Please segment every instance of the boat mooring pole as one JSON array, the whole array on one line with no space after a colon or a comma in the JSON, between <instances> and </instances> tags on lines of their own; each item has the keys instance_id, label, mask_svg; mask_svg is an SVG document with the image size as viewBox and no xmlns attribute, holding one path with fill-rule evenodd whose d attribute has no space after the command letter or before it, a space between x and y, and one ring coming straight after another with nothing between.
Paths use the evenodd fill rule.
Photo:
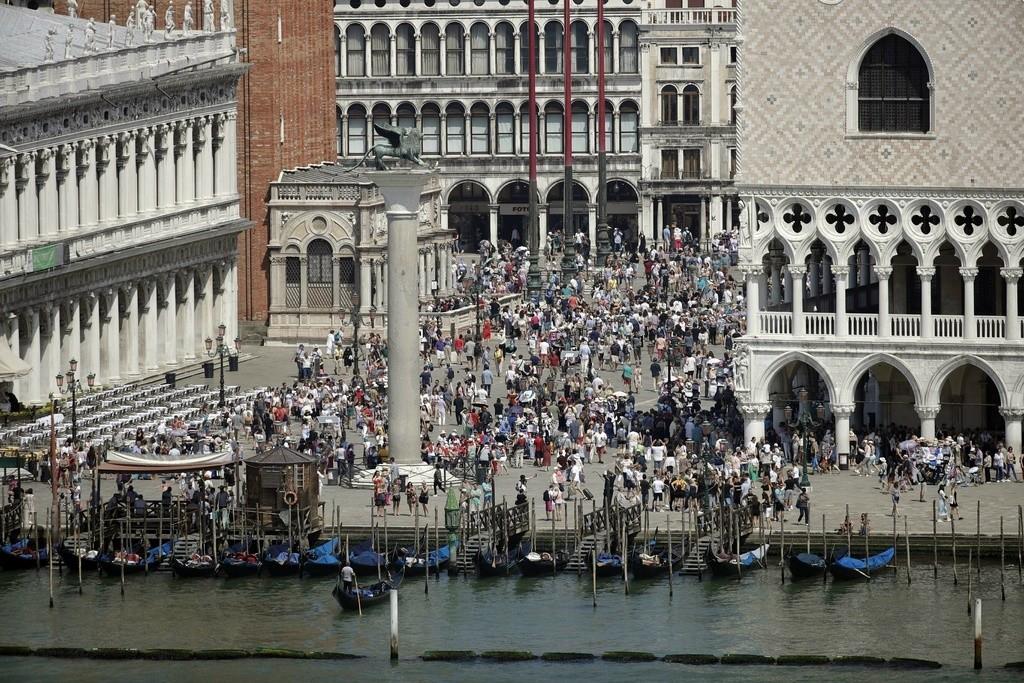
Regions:
<instances>
[{"instance_id":1,"label":"boat mooring pole","mask_svg":"<svg viewBox=\"0 0 1024 683\"><path fill-rule=\"evenodd\" d=\"M976 545L977 550L976 555L978 559L978 575L981 576L981 514L980 516L981 509L981 501L977 500L977 510Z\"/></svg>"},{"instance_id":2,"label":"boat mooring pole","mask_svg":"<svg viewBox=\"0 0 1024 683\"><path fill-rule=\"evenodd\" d=\"M440 547L439 543L438 522L438 512L435 506L434 513L434 529L435 551L438 551ZM457 559L449 547L449 561L450 565ZM439 581L440 577L440 570L438 569L435 573L435 581Z\"/></svg>"},{"instance_id":3,"label":"boat mooring pole","mask_svg":"<svg viewBox=\"0 0 1024 683\"><path fill-rule=\"evenodd\" d=\"M667 515L668 553L669 575L668 586L669 584L669 594L670 600L673 596L673 591L672 574L674 573L673 562L673 549L671 527L671 515L669 512Z\"/></svg>"},{"instance_id":4,"label":"boat mooring pole","mask_svg":"<svg viewBox=\"0 0 1024 683\"><path fill-rule=\"evenodd\" d=\"M950 517L951 523L952 544L953 572L953 581L954 585L958 585L957 564L957 555L956 532L956 518L951 515Z\"/></svg>"},{"instance_id":5,"label":"boat mooring pole","mask_svg":"<svg viewBox=\"0 0 1024 683\"><path fill-rule=\"evenodd\" d=\"M981 598L976 598L974 608L974 669L978 670L982 669L982 607Z\"/></svg>"},{"instance_id":6,"label":"boat mooring pole","mask_svg":"<svg viewBox=\"0 0 1024 683\"><path fill-rule=\"evenodd\" d=\"M52 610L54 606L53 587L53 550L52 546L53 534L53 514L51 510L47 533L49 588L49 606ZM38 556L39 550L37 547L36 551Z\"/></svg>"},{"instance_id":7,"label":"boat mooring pole","mask_svg":"<svg viewBox=\"0 0 1024 683\"><path fill-rule=\"evenodd\" d=\"M398 659L398 629L399 619L398 592L396 588L390 589L390 626L391 630L390 639L390 659L394 661Z\"/></svg>"},{"instance_id":8,"label":"boat mooring pole","mask_svg":"<svg viewBox=\"0 0 1024 683\"><path fill-rule=\"evenodd\" d=\"M967 612L969 616L971 613L972 585L972 576L973 554L973 550L969 548L969 554L967 574L968 578L968 597Z\"/></svg>"},{"instance_id":9,"label":"boat mooring pole","mask_svg":"<svg viewBox=\"0 0 1024 683\"><path fill-rule=\"evenodd\" d=\"M80 546L80 516L76 516L75 527L75 541L76 555L78 562L78 591L81 596L82 592L82 550Z\"/></svg>"},{"instance_id":10,"label":"boat mooring pole","mask_svg":"<svg viewBox=\"0 0 1024 683\"><path fill-rule=\"evenodd\" d=\"M907 580L909 586L912 580L911 577L910 542L908 527L908 523L907 516L904 516L904 524L906 551L906 560Z\"/></svg>"},{"instance_id":11,"label":"boat mooring pole","mask_svg":"<svg viewBox=\"0 0 1024 683\"><path fill-rule=\"evenodd\" d=\"M425 574L424 593L429 595L429 581L430 577L429 562L429 523L425 521L424 532L424 558ZM439 549L435 547L435 555L439 558ZM418 529L417 531L417 538L418 536Z\"/></svg>"},{"instance_id":12,"label":"boat mooring pole","mask_svg":"<svg viewBox=\"0 0 1024 683\"><path fill-rule=\"evenodd\" d=\"M1004 602L1006 600L1005 579L1005 557L1004 534L1004 520L1003 516L1000 516L1000 575L1001 597Z\"/></svg>"},{"instance_id":13,"label":"boat mooring pole","mask_svg":"<svg viewBox=\"0 0 1024 683\"><path fill-rule=\"evenodd\" d=\"M829 560L827 544L826 515L822 513L822 537L823 541L822 558L826 563L826 568L823 572L823 584L827 584L827 578L828 574L827 567Z\"/></svg>"},{"instance_id":14,"label":"boat mooring pole","mask_svg":"<svg viewBox=\"0 0 1024 683\"><path fill-rule=\"evenodd\" d=\"M933 573L935 578L938 577L937 554L937 522L936 501L933 501L933 521Z\"/></svg>"},{"instance_id":15,"label":"boat mooring pole","mask_svg":"<svg viewBox=\"0 0 1024 683\"><path fill-rule=\"evenodd\" d=\"M591 553L592 561L591 566L592 572L592 595L593 607L597 609L596 576L597 537L595 531L594 540L594 546ZM597 523L596 506L596 502L592 500L592 516L594 529L596 529ZM607 536L607 528L605 532Z\"/></svg>"},{"instance_id":16,"label":"boat mooring pole","mask_svg":"<svg viewBox=\"0 0 1024 683\"><path fill-rule=\"evenodd\" d=\"M785 584L785 519L784 516L780 518L780 533L781 537L780 548L780 573L781 583ZM737 554L737 566L739 566L739 558Z\"/></svg>"}]
</instances>

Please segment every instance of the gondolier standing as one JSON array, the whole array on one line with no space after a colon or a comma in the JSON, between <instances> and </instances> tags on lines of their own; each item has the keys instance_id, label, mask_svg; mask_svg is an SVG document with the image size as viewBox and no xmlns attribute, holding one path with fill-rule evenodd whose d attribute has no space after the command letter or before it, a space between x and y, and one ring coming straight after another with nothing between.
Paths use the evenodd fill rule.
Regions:
<instances>
[{"instance_id":1,"label":"gondolier standing","mask_svg":"<svg viewBox=\"0 0 1024 683\"><path fill-rule=\"evenodd\" d=\"M348 592L352 592L354 588L355 572L346 560L345 566L341 570L340 575L343 591Z\"/></svg>"}]
</instances>

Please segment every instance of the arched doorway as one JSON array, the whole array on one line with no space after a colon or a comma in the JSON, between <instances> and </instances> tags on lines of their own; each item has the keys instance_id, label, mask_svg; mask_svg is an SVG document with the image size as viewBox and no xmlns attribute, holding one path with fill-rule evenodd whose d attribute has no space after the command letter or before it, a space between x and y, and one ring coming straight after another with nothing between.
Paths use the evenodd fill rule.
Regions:
<instances>
[{"instance_id":1,"label":"arched doorway","mask_svg":"<svg viewBox=\"0 0 1024 683\"><path fill-rule=\"evenodd\" d=\"M867 368L856 378L853 392L855 409L851 419L851 427L859 432L878 431L896 434L898 438L919 434L919 419L914 407L920 402L913 386L901 369L888 362L880 361Z\"/></svg>"},{"instance_id":2,"label":"arched doorway","mask_svg":"<svg viewBox=\"0 0 1024 683\"><path fill-rule=\"evenodd\" d=\"M564 181L559 181L552 186L547 195L548 213L548 234L562 233L564 224L563 216L564 212ZM573 181L573 191L571 204L574 231L586 233L588 229L588 212L589 194L580 183Z\"/></svg>"},{"instance_id":3,"label":"arched doorway","mask_svg":"<svg viewBox=\"0 0 1024 683\"><path fill-rule=\"evenodd\" d=\"M627 251L635 250L639 232L638 209L639 198L636 189L627 181L614 179L608 182L606 186L607 220L614 239L614 230L621 230L623 237L623 248Z\"/></svg>"},{"instance_id":4,"label":"arched doorway","mask_svg":"<svg viewBox=\"0 0 1024 683\"><path fill-rule=\"evenodd\" d=\"M449 212L449 227L457 233L461 249L466 252L477 253L481 240L488 239L489 227L489 213L490 195L481 184L471 181L463 181L453 188L448 198Z\"/></svg>"},{"instance_id":5,"label":"arched doorway","mask_svg":"<svg viewBox=\"0 0 1024 683\"><path fill-rule=\"evenodd\" d=\"M994 439L1003 433L1004 421L999 412L1001 401L999 389L986 371L972 364L964 364L952 370L944 379L939 392L939 400L940 410L936 418L937 435L949 435L970 434L978 436L983 432L988 432Z\"/></svg>"},{"instance_id":6,"label":"arched doorway","mask_svg":"<svg viewBox=\"0 0 1024 683\"><path fill-rule=\"evenodd\" d=\"M803 456L802 444L808 444L812 436L820 444L824 441L827 433L834 434L831 406L833 402L831 383L818 369L805 360L793 359L778 367L768 378L768 400L772 408L766 419L766 440L778 442L788 457L801 461Z\"/></svg>"},{"instance_id":7,"label":"arched doorway","mask_svg":"<svg viewBox=\"0 0 1024 683\"><path fill-rule=\"evenodd\" d=\"M499 240L509 241L514 248L524 245L527 240L529 213L529 184L522 180L515 180L502 187L498 194L497 201L499 209L499 219L498 232Z\"/></svg>"}]
</instances>

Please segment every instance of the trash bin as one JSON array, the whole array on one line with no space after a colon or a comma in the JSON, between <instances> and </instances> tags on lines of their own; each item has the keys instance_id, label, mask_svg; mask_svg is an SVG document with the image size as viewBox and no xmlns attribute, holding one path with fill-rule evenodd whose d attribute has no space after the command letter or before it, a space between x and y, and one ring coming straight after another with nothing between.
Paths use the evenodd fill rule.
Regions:
<instances>
[{"instance_id":1,"label":"trash bin","mask_svg":"<svg viewBox=\"0 0 1024 683\"><path fill-rule=\"evenodd\" d=\"M172 389L176 387L176 372L166 372L165 375L165 382L168 386L172 388Z\"/></svg>"},{"instance_id":2,"label":"trash bin","mask_svg":"<svg viewBox=\"0 0 1024 683\"><path fill-rule=\"evenodd\" d=\"M238 371L239 364L239 360L237 355L230 355L229 360L228 367L229 371L235 372Z\"/></svg>"},{"instance_id":3,"label":"trash bin","mask_svg":"<svg viewBox=\"0 0 1024 683\"><path fill-rule=\"evenodd\" d=\"M208 379L212 379L214 376L214 364L211 360L203 363L204 378Z\"/></svg>"}]
</instances>

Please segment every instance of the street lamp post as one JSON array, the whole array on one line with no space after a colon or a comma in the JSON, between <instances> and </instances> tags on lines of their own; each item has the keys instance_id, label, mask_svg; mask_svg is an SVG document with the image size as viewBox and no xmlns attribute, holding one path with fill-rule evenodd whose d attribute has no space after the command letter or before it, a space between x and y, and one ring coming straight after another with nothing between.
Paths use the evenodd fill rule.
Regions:
<instances>
[{"instance_id":1,"label":"street lamp post","mask_svg":"<svg viewBox=\"0 0 1024 683\"><path fill-rule=\"evenodd\" d=\"M57 374L56 379L58 389L61 393L70 395L71 399L71 418L72 442L77 442L77 425L76 406L77 393L82 391L81 381L77 378L78 362L75 358L69 361L69 370L64 374ZM95 373L90 373L87 377L87 385L90 391L93 387L95 382Z\"/></svg>"},{"instance_id":2,"label":"street lamp post","mask_svg":"<svg viewBox=\"0 0 1024 683\"><path fill-rule=\"evenodd\" d=\"M358 378L359 374L359 348L360 344L359 337L359 333L361 322L361 317L359 313L359 307L357 303L353 308L351 316L353 327L353 361L354 365L353 376Z\"/></svg>"},{"instance_id":3,"label":"street lamp post","mask_svg":"<svg viewBox=\"0 0 1024 683\"><path fill-rule=\"evenodd\" d=\"M226 404L225 395L224 361L231 355L231 351L225 341L226 327L223 323L218 326L218 335L216 339L216 348L214 345L214 340L209 337L205 339L206 352L209 357L218 357L220 362L219 391L219 397L218 408L224 408ZM236 354L240 350L241 340L236 337L234 341Z\"/></svg>"},{"instance_id":4,"label":"street lamp post","mask_svg":"<svg viewBox=\"0 0 1024 683\"><path fill-rule=\"evenodd\" d=\"M813 432L822 424L824 417L824 405L819 402L816 407L816 417L812 417L808 411L803 408L808 396L807 388L801 388L798 393L799 403L797 419L793 421L793 408L787 404L784 409L784 415L787 425L799 435L801 447L801 476L799 484L802 488L811 486L808 474L807 441L808 434Z\"/></svg>"}]
</instances>

